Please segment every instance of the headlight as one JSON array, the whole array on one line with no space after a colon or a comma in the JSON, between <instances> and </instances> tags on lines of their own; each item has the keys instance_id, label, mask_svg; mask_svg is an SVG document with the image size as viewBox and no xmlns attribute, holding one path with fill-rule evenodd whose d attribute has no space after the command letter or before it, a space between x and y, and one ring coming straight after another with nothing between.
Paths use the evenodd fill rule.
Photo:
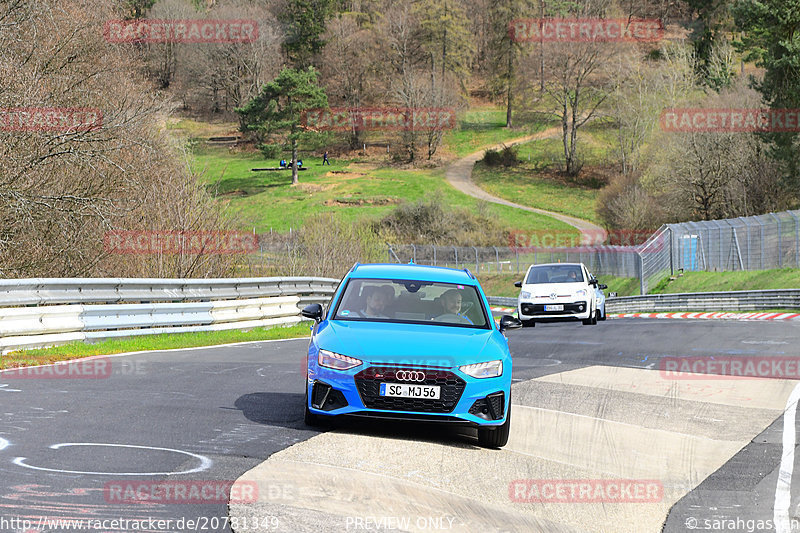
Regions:
<instances>
[{"instance_id":1,"label":"headlight","mask_svg":"<svg viewBox=\"0 0 800 533\"><path fill-rule=\"evenodd\" d=\"M503 369L502 361L497 360L488 362L465 365L459 367L461 371L470 376L476 378L485 378L496 377L502 375Z\"/></svg>"},{"instance_id":2,"label":"headlight","mask_svg":"<svg viewBox=\"0 0 800 533\"><path fill-rule=\"evenodd\" d=\"M325 350L320 350L318 356L318 364L321 366L338 370L347 370L363 364L361 360Z\"/></svg>"},{"instance_id":3,"label":"headlight","mask_svg":"<svg viewBox=\"0 0 800 533\"><path fill-rule=\"evenodd\" d=\"M525 291L521 291L520 296L520 298L525 299L531 298L532 294L529 292Z\"/></svg>"},{"instance_id":4,"label":"headlight","mask_svg":"<svg viewBox=\"0 0 800 533\"><path fill-rule=\"evenodd\" d=\"M584 296L587 294L587 290L583 289L582 289L575 291L575 296Z\"/></svg>"}]
</instances>

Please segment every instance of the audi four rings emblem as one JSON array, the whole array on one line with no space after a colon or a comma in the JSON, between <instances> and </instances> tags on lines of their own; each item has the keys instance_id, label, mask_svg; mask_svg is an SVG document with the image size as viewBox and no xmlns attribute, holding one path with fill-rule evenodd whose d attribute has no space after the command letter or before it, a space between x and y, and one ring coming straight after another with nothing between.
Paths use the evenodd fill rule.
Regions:
<instances>
[{"instance_id":1,"label":"audi four rings emblem","mask_svg":"<svg viewBox=\"0 0 800 533\"><path fill-rule=\"evenodd\" d=\"M425 380L425 373L420 371L397 371L395 374L396 379L403 381L416 381L421 382Z\"/></svg>"}]
</instances>

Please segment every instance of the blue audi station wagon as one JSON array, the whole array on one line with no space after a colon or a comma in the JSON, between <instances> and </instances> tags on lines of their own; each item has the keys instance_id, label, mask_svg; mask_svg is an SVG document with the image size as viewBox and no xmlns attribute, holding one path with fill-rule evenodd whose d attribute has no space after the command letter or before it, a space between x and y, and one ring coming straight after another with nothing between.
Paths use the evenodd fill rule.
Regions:
<instances>
[{"instance_id":1,"label":"blue audi station wagon","mask_svg":"<svg viewBox=\"0 0 800 533\"><path fill-rule=\"evenodd\" d=\"M469 271L411 264L356 264L340 283L327 309L317 303L307 306L301 314L315 320L309 347L305 399L305 421L311 426L339 415L461 424L477 428L479 443L487 447L502 447L508 442L510 422L510 393L512 362L504 330L522 326L514 316L505 316L496 324L479 282Z\"/></svg>"}]
</instances>

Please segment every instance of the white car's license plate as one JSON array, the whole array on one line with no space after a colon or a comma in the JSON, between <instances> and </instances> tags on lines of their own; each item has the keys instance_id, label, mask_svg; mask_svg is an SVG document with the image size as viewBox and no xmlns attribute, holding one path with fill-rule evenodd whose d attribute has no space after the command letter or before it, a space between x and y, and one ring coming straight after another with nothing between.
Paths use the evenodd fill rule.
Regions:
<instances>
[{"instance_id":1,"label":"white car's license plate","mask_svg":"<svg viewBox=\"0 0 800 533\"><path fill-rule=\"evenodd\" d=\"M550 305L545 305L545 311L562 311L565 309L564 308L563 304L552 304Z\"/></svg>"},{"instance_id":2,"label":"white car's license plate","mask_svg":"<svg viewBox=\"0 0 800 533\"><path fill-rule=\"evenodd\" d=\"M406 384L380 383L380 396L410 398L435 399L440 399L440 386L433 386Z\"/></svg>"}]
</instances>

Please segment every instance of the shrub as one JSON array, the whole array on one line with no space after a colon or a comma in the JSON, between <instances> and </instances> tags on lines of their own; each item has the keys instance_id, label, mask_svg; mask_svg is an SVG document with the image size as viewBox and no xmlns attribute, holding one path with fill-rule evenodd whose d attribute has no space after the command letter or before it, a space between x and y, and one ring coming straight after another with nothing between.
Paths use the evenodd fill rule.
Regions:
<instances>
[{"instance_id":1,"label":"shrub","mask_svg":"<svg viewBox=\"0 0 800 533\"><path fill-rule=\"evenodd\" d=\"M504 146L500 151L489 149L485 151L483 161L487 166L492 167L500 166L509 167L517 165L519 162L517 155L517 149L512 146Z\"/></svg>"}]
</instances>

